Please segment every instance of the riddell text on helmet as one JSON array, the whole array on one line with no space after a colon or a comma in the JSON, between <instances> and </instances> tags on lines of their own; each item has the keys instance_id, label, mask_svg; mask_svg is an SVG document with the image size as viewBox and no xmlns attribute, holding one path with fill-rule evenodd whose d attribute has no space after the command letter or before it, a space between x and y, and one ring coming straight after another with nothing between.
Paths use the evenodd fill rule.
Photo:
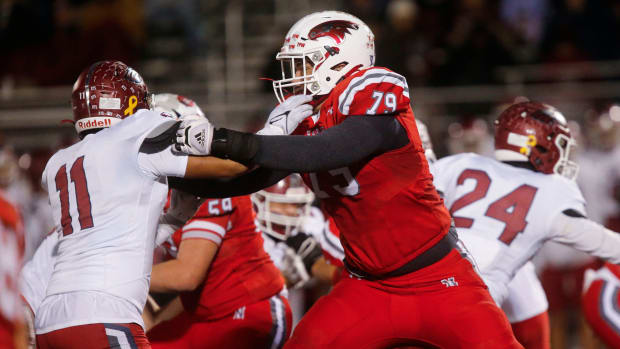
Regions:
<instances>
[{"instance_id":1,"label":"riddell text on helmet","mask_svg":"<svg viewBox=\"0 0 620 349\"><path fill-rule=\"evenodd\" d=\"M82 129L94 128L98 128L109 127L112 125L112 121L110 118L106 117L99 118L95 117L91 118L84 120L86 121L80 120L77 122L77 126Z\"/></svg>"}]
</instances>

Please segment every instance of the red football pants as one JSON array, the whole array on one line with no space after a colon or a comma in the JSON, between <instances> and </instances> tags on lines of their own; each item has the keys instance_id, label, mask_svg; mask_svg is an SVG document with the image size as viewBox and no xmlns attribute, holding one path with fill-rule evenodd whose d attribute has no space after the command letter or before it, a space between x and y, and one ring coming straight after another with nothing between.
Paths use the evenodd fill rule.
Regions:
<instances>
[{"instance_id":1,"label":"red football pants","mask_svg":"<svg viewBox=\"0 0 620 349\"><path fill-rule=\"evenodd\" d=\"M598 337L611 349L620 349L620 288L604 280L596 279L589 287L582 297L582 310L585 318Z\"/></svg>"},{"instance_id":2,"label":"red football pants","mask_svg":"<svg viewBox=\"0 0 620 349\"><path fill-rule=\"evenodd\" d=\"M551 349L550 328L548 312L544 312L531 318L518 322L512 324L512 328L516 338L526 349Z\"/></svg>"},{"instance_id":3,"label":"red football pants","mask_svg":"<svg viewBox=\"0 0 620 349\"><path fill-rule=\"evenodd\" d=\"M381 281L370 281L347 277L334 286L333 290L317 302L302 319L296 328L290 341L285 344L285 348L356 348L388 348L398 346L411 346L429 348L504 348L522 348L513 335L507 318L495 304L482 281L473 269L470 263L455 250L440 261L430 266L404 276Z\"/></svg>"},{"instance_id":4,"label":"red football pants","mask_svg":"<svg viewBox=\"0 0 620 349\"><path fill-rule=\"evenodd\" d=\"M15 327L13 323L8 321L0 314L0 348L14 348Z\"/></svg>"},{"instance_id":5,"label":"red football pants","mask_svg":"<svg viewBox=\"0 0 620 349\"><path fill-rule=\"evenodd\" d=\"M167 348L182 349L234 348L238 349L249 348L281 348L290 334L292 323L292 313L288 301L283 297L277 295L270 298L241 308L232 314L216 320L208 321L201 321L189 313L185 312L174 318L158 325L147 333L153 349Z\"/></svg>"},{"instance_id":6,"label":"red football pants","mask_svg":"<svg viewBox=\"0 0 620 349\"><path fill-rule=\"evenodd\" d=\"M68 327L36 336L37 346L38 349L81 349L85 348L94 349L147 349L151 348L147 339L141 326L134 323L126 324L120 324L99 323L95 324L91 324Z\"/></svg>"}]
</instances>

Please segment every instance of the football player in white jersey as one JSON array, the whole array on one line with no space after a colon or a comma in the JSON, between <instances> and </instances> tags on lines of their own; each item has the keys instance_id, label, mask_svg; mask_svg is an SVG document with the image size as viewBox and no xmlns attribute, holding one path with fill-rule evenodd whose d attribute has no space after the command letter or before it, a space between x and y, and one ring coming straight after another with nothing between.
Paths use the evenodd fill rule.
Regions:
<instances>
[{"instance_id":1,"label":"football player in white jersey","mask_svg":"<svg viewBox=\"0 0 620 349\"><path fill-rule=\"evenodd\" d=\"M491 294L513 323L529 320L543 327L543 331L538 331L542 338L528 338L532 333L515 333L527 348L550 348L546 310L546 299L529 261L545 241L552 240L616 263L620 263L620 236L587 218L585 214L585 202L574 180L577 173L577 165L569 160L570 150L575 144L563 115L550 105L536 102L523 102L511 106L502 113L495 123L495 160L471 153L454 155L441 159L434 164L436 188L443 193L445 202L453 217L461 239L475 258Z\"/></svg>"},{"instance_id":2,"label":"football player in white jersey","mask_svg":"<svg viewBox=\"0 0 620 349\"><path fill-rule=\"evenodd\" d=\"M244 172L246 168L241 164L208 157L195 157L171 152L170 137L177 128L176 118L164 113L150 111L150 98L147 87L138 73L119 61L102 61L92 65L81 73L73 87L72 101L76 131L82 140L71 147L58 151L49 161L43 174L42 183L48 190L55 223L59 226L59 240L56 247L55 264L43 299L36 312L35 324L38 348L82 348L86 346L104 348L150 348L143 330L141 313L147 298L157 224L168 194L167 177L230 177Z\"/></svg>"}]
</instances>

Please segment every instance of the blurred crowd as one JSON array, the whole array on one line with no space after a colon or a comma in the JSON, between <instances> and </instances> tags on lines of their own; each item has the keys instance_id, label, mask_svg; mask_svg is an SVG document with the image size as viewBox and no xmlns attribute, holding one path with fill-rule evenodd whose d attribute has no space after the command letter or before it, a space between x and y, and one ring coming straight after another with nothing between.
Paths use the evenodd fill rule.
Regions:
<instances>
[{"instance_id":1,"label":"blurred crowd","mask_svg":"<svg viewBox=\"0 0 620 349\"><path fill-rule=\"evenodd\" d=\"M519 64L614 60L620 58L620 46L616 45L620 38L620 2L611 0L342 0L341 8L359 17L371 26L377 38L377 64L387 66L405 75L413 86L500 83L494 68ZM70 84L81 68L103 56L119 59L131 65L152 56L163 56L182 61L192 57L203 55L213 40L222 35L223 30L212 17L225 12L227 1L114 0L4 0L0 8L0 42L4 53L0 59L0 81L9 77L19 85L55 85ZM243 1L244 12L255 14L273 11L275 1ZM180 39L173 41L154 41L167 37Z\"/></svg>"},{"instance_id":2,"label":"blurred crowd","mask_svg":"<svg viewBox=\"0 0 620 349\"><path fill-rule=\"evenodd\" d=\"M502 0L498 1L470 0L449 1L439 0L402 0L380 1L348 0L348 10L369 22L377 37L377 63L404 73L411 85L436 85L481 84L502 82L494 75L494 67L524 64L611 60L620 58L620 48L617 44L620 33L620 2L608 0Z\"/></svg>"}]
</instances>

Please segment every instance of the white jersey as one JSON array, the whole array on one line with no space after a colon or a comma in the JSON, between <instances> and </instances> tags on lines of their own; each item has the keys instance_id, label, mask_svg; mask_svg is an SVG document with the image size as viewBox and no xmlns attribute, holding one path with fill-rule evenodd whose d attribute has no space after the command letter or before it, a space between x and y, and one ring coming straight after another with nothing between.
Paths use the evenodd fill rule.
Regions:
<instances>
[{"instance_id":1,"label":"white jersey","mask_svg":"<svg viewBox=\"0 0 620 349\"><path fill-rule=\"evenodd\" d=\"M32 257L22 268L20 275L20 291L35 317L37 314L37 310L46 295L46 290L54 268L57 245L61 235L61 231L55 231L47 235L37 248Z\"/></svg>"},{"instance_id":2,"label":"white jersey","mask_svg":"<svg viewBox=\"0 0 620 349\"><path fill-rule=\"evenodd\" d=\"M566 210L572 210L580 214L585 215L585 202L575 182L557 175L547 175L502 163L493 159L469 153L451 156L441 159L434 164L436 189L443 193L446 206L451 212L461 239L473 255L495 299L493 282L488 279L498 277L505 285L516 273L540 248L545 241L559 239L558 230L554 228L554 219Z\"/></svg>"},{"instance_id":3,"label":"white jersey","mask_svg":"<svg viewBox=\"0 0 620 349\"><path fill-rule=\"evenodd\" d=\"M173 154L170 145L156 146L142 142L148 137L155 137L172 126L175 120L148 110L140 110L135 114L109 128L87 136L77 144L57 152L49 161L43 174L43 184L48 190L55 224L60 226L61 236L57 246L54 268L46 292L46 297L38 309L35 326L38 334L72 326L93 323L125 323L134 322L142 325L141 313L146 300L152 264L156 227L167 197L167 176L184 177L188 159L187 155Z\"/></svg>"}]
</instances>

